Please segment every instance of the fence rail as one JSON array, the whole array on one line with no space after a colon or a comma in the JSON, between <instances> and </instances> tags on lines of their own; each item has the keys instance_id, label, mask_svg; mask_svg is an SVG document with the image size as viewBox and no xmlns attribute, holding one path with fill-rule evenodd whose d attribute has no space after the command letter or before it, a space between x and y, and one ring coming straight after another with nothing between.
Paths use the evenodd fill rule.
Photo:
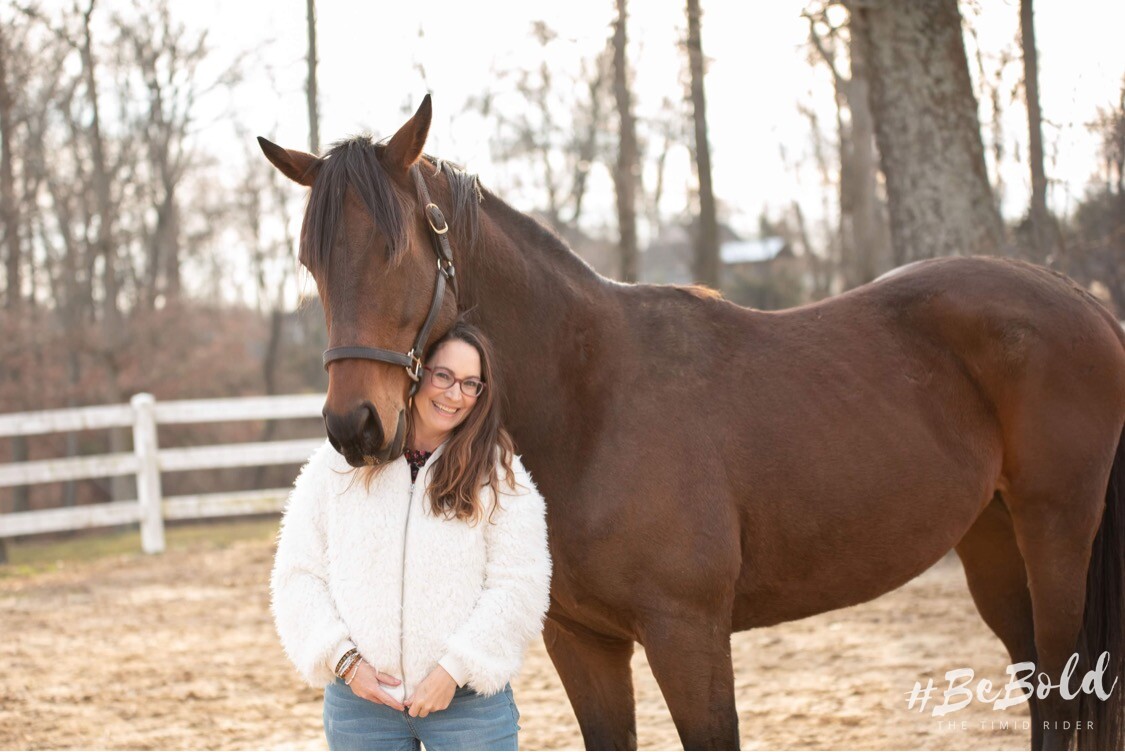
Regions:
<instances>
[{"instance_id":1,"label":"fence rail","mask_svg":"<svg viewBox=\"0 0 1125 752\"><path fill-rule=\"evenodd\" d=\"M161 472L302 463L323 443L323 439L305 439L164 449L159 449L157 430L160 425L250 420L319 417L324 397L312 394L222 399L157 402L151 394L136 394L128 405L100 406L0 415L0 437L20 436L132 426L134 438L134 452L0 464L0 488L125 475L136 475L138 499L45 510L0 514L0 538L127 524L140 523L143 551L155 554L164 550L164 521L264 513L282 509L288 488L162 497Z\"/></svg>"}]
</instances>

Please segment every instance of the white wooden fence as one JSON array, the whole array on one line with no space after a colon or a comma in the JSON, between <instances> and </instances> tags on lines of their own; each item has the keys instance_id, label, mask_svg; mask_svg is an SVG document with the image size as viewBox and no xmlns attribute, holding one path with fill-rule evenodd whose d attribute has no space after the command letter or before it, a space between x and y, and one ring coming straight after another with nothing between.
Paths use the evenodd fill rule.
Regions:
<instances>
[{"instance_id":1,"label":"white wooden fence","mask_svg":"<svg viewBox=\"0 0 1125 752\"><path fill-rule=\"evenodd\" d=\"M289 488L181 496L163 498L160 472L303 463L324 439L306 439L165 449L158 449L158 425L248 420L320 417L324 395L310 394L226 399L157 402L150 393L135 394L130 404L78 408L0 415L0 437L20 436L132 426L134 439L134 452L0 464L0 488L123 475L136 475L137 499L37 511L0 514L0 538L140 522L143 551L154 554L165 550L164 520L214 517L280 511Z\"/></svg>"}]
</instances>

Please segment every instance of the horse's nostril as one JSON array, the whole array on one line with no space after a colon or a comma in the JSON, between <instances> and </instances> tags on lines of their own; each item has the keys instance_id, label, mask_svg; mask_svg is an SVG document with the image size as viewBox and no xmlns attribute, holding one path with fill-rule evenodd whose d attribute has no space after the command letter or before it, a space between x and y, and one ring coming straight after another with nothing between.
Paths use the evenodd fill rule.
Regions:
<instances>
[{"instance_id":1,"label":"horse's nostril","mask_svg":"<svg viewBox=\"0 0 1125 752\"><path fill-rule=\"evenodd\" d=\"M374 451L380 448L383 442L383 430L376 410L373 404L368 401L363 403L360 412L363 417L359 433L362 444Z\"/></svg>"}]
</instances>

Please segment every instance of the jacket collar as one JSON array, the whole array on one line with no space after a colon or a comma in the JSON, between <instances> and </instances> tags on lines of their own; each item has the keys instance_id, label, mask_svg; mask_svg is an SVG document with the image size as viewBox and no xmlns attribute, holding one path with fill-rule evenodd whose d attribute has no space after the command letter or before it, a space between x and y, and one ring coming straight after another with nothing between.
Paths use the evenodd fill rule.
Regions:
<instances>
[{"instance_id":1,"label":"jacket collar","mask_svg":"<svg viewBox=\"0 0 1125 752\"><path fill-rule=\"evenodd\" d=\"M427 462L427 467L429 467L429 463L441 455L447 445L449 440L447 439L437 446ZM399 459L404 462L406 462L404 454Z\"/></svg>"}]
</instances>

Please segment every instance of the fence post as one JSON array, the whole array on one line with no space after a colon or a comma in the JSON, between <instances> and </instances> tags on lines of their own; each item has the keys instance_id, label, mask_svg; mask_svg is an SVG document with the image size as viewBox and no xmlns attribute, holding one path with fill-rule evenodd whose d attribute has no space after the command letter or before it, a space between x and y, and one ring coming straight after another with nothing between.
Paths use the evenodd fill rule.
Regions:
<instances>
[{"instance_id":1,"label":"fence post","mask_svg":"<svg viewBox=\"0 0 1125 752\"><path fill-rule=\"evenodd\" d=\"M138 461L136 482L140 512L140 521L142 548L144 552L150 554L164 552L165 540L162 510L162 495L158 453L157 433L154 412L155 397L145 392L132 396L131 403L134 409L134 451Z\"/></svg>"}]
</instances>

